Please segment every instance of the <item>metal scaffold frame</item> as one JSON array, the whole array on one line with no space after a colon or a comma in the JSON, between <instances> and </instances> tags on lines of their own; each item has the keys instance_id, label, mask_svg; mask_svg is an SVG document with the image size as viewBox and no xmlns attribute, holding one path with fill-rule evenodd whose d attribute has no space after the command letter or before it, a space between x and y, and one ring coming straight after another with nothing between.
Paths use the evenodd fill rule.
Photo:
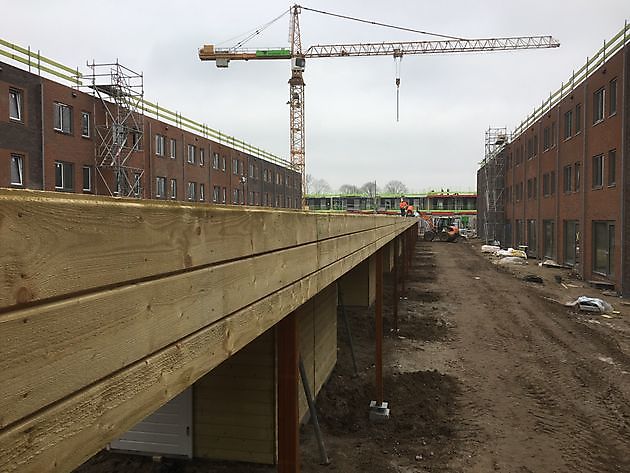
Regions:
<instances>
[{"instance_id":1,"label":"metal scaffold frame","mask_svg":"<svg viewBox=\"0 0 630 473\"><path fill-rule=\"evenodd\" d=\"M506 127L502 128L489 128L485 134L485 156L483 164L483 169L485 185L483 192L485 203L484 234L486 241L501 241L504 235L505 213L504 199L505 181L505 157L501 153L510 140Z\"/></svg>"},{"instance_id":2,"label":"metal scaffold frame","mask_svg":"<svg viewBox=\"0 0 630 473\"><path fill-rule=\"evenodd\" d=\"M143 118L144 102L143 74L135 72L116 61L115 63L87 64L92 73L85 77L94 97L98 98L104 112L104 122L99 123L100 113L96 113L96 102L95 102L94 125L96 137L99 141L95 147L95 167L110 196L143 198L143 190L141 184L145 168L131 165L133 154L142 152L144 128ZM144 163L144 159L139 159L138 163Z\"/></svg>"}]
</instances>

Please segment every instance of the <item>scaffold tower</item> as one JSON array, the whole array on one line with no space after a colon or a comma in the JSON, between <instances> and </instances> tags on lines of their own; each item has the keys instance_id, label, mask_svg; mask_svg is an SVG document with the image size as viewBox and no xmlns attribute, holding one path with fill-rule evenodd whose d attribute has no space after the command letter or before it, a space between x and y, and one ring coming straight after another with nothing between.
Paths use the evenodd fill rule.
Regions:
<instances>
[{"instance_id":1,"label":"scaffold tower","mask_svg":"<svg viewBox=\"0 0 630 473\"><path fill-rule=\"evenodd\" d=\"M507 128L494 128L490 127L485 134L485 155L483 165L483 174L485 185L482 191L485 202L484 235L486 241L499 241L503 240L505 231L505 208L504 201L505 179L505 157L503 151L510 140L507 130Z\"/></svg>"},{"instance_id":2,"label":"scaffold tower","mask_svg":"<svg viewBox=\"0 0 630 473\"><path fill-rule=\"evenodd\" d=\"M143 74L135 72L116 61L115 63L87 63L92 73L87 76L88 86L99 100L104 114L96 113L97 100L95 104L94 123L96 143L95 150L95 167L100 178L96 180L96 185L103 184L111 196L128 197L143 197L142 180L144 172L144 161L141 155L143 144Z\"/></svg>"}]
</instances>

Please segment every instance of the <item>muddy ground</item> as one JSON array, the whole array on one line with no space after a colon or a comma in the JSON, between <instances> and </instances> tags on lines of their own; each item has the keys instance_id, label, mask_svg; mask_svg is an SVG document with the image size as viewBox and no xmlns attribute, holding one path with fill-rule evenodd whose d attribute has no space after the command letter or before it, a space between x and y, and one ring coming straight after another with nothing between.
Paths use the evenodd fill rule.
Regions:
<instances>
[{"instance_id":1,"label":"muddy ground","mask_svg":"<svg viewBox=\"0 0 630 473\"><path fill-rule=\"evenodd\" d=\"M383 424L369 423L367 405L373 397L373 314L358 310L348 310L357 352L359 374L355 377L343 324L339 323L339 363L318 399L320 419L331 465L319 466L317 446L310 424L302 427L303 473L334 471L346 472L543 473L630 473L630 308L620 299L606 296L572 277L567 270L540 268L532 262L523 267L500 268L480 253L480 243L470 242L447 243L418 241L406 293L399 305L399 332L392 331L391 304L385 306L385 396L391 407L391 418ZM101 452L77 471L83 473L146 472L273 472L275 468L243 464L168 460L156 465L146 458ZM611 318L575 312L549 300L567 301L582 294L605 298L620 312ZM543 277L543 285L522 281L522 276L532 273ZM386 284L386 302L391 301L391 284Z\"/></svg>"}]
</instances>

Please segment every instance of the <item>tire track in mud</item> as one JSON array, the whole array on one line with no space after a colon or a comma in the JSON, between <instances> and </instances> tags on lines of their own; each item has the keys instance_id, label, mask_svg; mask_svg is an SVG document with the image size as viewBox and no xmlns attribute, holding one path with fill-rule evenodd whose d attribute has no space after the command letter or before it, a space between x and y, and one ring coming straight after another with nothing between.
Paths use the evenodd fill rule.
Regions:
<instances>
[{"instance_id":1,"label":"tire track in mud","mask_svg":"<svg viewBox=\"0 0 630 473\"><path fill-rule=\"evenodd\" d=\"M584 323L567 311L541 299L541 293L515 280L511 275L498 271L484 258L467 245L448 245L448 253L442 244L434 249L437 272L441 277L440 290L470 314L463 314L460 309L456 323L463 345L463 355L469 362L460 377L464 385L459 400L461 412L460 437L463 442L462 451L468 455L488 449L499 454L498 465L509 471L542 471L603 473L630 471L630 389L628 381L619 375L620 369L607 362L627 364L628 359L619 342L598 327ZM514 428L529 430L524 436L530 448L523 448L523 455L506 450L509 443L498 437L518 434L510 431L510 419L505 416L511 412L515 413ZM527 457L533 451L555 453L559 459L555 462L535 461ZM476 471L469 461L453 462L462 471ZM511 400L498 406L496 400L501 397ZM466 351L476 352L472 359ZM491 448L484 444L485 439L492 444ZM466 286L473 290L457 291ZM488 427L493 422L502 424ZM496 367L491 363L494 356Z\"/></svg>"}]
</instances>

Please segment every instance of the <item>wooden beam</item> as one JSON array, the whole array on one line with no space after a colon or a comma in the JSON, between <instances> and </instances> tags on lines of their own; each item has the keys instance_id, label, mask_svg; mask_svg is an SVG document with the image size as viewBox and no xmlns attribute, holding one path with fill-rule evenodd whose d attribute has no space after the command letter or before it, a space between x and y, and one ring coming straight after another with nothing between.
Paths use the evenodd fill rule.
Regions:
<instances>
[{"instance_id":1,"label":"wooden beam","mask_svg":"<svg viewBox=\"0 0 630 473\"><path fill-rule=\"evenodd\" d=\"M299 407L298 398L299 380L298 375L299 357L297 317L294 312L278 322L276 332L277 360L278 384L277 390L278 414L278 473L300 473L299 429Z\"/></svg>"},{"instance_id":2,"label":"wooden beam","mask_svg":"<svg viewBox=\"0 0 630 473\"><path fill-rule=\"evenodd\" d=\"M10 189L0 189L0 238L3 250L0 254L0 308L43 300L200 267L377 228L384 225L396 225L391 216L325 215L295 211L278 211L174 202L126 200L105 197Z\"/></svg>"},{"instance_id":3,"label":"wooden beam","mask_svg":"<svg viewBox=\"0 0 630 473\"><path fill-rule=\"evenodd\" d=\"M391 234L395 229L386 227L235 261L159 279L103 291L76 298L16 311L0 318L0 378L6 387L0 391L0 428L66 395L154 352L201 328L325 267L335 261Z\"/></svg>"},{"instance_id":4,"label":"wooden beam","mask_svg":"<svg viewBox=\"0 0 630 473\"><path fill-rule=\"evenodd\" d=\"M381 248L374 255L376 262L376 290L375 313L375 374L376 400L379 406L383 403L384 394L383 381L383 293L383 252Z\"/></svg>"}]
</instances>

